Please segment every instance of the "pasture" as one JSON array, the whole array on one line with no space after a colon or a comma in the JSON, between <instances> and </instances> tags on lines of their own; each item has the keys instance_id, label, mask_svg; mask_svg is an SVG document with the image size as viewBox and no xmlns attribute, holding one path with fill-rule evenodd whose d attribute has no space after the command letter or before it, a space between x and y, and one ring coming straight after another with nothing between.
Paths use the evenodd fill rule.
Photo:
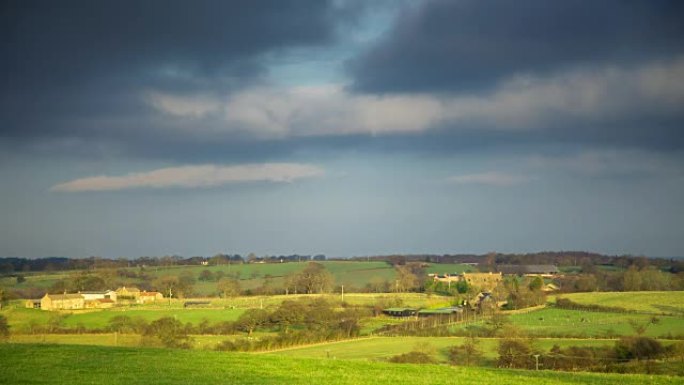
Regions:
<instances>
[{"instance_id":1,"label":"pasture","mask_svg":"<svg viewBox=\"0 0 684 385\"><path fill-rule=\"evenodd\" d=\"M72 311L48 311L24 308L24 301L14 301L3 309L0 314L6 317L13 332L28 333L32 327L46 325L59 319L61 325L68 327L83 327L87 329L102 329L116 316L127 316L133 318L140 318L148 322L167 316L173 317L184 323L198 324L205 320L214 323L222 321L234 321L248 308L258 308L273 309L286 300L296 300L304 298L322 298L341 305L341 294L321 294L303 295L248 296L244 296L226 299L205 299L211 301L208 308L184 308L182 300L163 301L156 304L127 306L108 309L76 310ZM379 301L395 303L399 302L405 306L420 307L437 307L450 305L451 298L419 293L350 293L344 295L344 303L351 305L371 305ZM365 330L369 331L386 323L392 323L397 320L384 318L364 320Z\"/></svg>"},{"instance_id":2,"label":"pasture","mask_svg":"<svg viewBox=\"0 0 684 385\"><path fill-rule=\"evenodd\" d=\"M370 337L359 339L294 348L289 348L267 353L271 355L281 355L291 357L330 358L350 360L361 360L384 361L393 356L416 350L426 351L441 362L447 362L447 348L456 345L461 345L464 341L465 337ZM535 340L535 347L547 352L555 344L562 346L600 346L613 345L615 340L563 339L550 338ZM478 338L478 347L483 354L483 358L492 360L498 357L497 349L499 338Z\"/></svg>"},{"instance_id":3,"label":"pasture","mask_svg":"<svg viewBox=\"0 0 684 385\"><path fill-rule=\"evenodd\" d=\"M289 357L202 351L188 351L165 349L54 345L0 344L0 361L4 364L0 384L42 383L78 385L85 384L167 384L255 384L268 385L299 384L360 385L433 384L439 379L445 379L450 382L455 381L462 385L500 384L519 385L534 383L557 385L588 383L602 385L680 384L682 379L667 376L552 372L453 367L441 365L412 365L326 359L298 358L294 360Z\"/></svg>"},{"instance_id":4,"label":"pasture","mask_svg":"<svg viewBox=\"0 0 684 385\"><path fill-rule=\"evenodd\" d=\"M641 325L647 325L645 335L651 337L684 336L684 318L669 316L658 316L656 323L652 323L652 316L644 314L600 312L596 312L550 308L546 308L528 313L515 314L510 316L510 321L531 335L540 336L569 336L581 338L588 338L605 336L634 335L635 331L629 323L631 319Z\"/></svg>"},{"instance_id":5,"label":"pasture","mask_svg":"<svg viewBox=\"0 0 684 385\"><path fill-rule=\"evenodd\" d=\"M659 292L600 292L574 293L559 295L558 297L566 298L583 305L596 305L612 307L617 307L629 310L647 313L662 314L684 315L684 291L661 291Z\"/></svg>"},{"instance_id":6,"label":"pasture","mask_svg":"<svg viewBox=\"0 0 684 385\"><path fill-rule=\"evenodd\" d=\"M214 274L219 273L239 278L241 290L254 290L263 286L267 277L272 288L282 288L286 276L301 271L308 262L289 262L284 263L225 264L204 266L200 265L184 266L152 266L142 269L134 267L120 269L137 273L143 272L149 277L149 281L153 281L157 278L167 275L177 275L189 273L197 279L202 271L207 270ZM363 289L369 284L386 282L393 283L396 277L396 273L393 267L385 262L369 261L322 261L321 263L331 272L335 279L335 286L344 285L348 291ZM34 288L46 290L61 279L69 279L76 271L59 271L50 273L43 272L31 273L25 273L25 282L17 283L15 278L11 277L0 278L0 284L6 288L25 289ZM473 270L472 266L461 264L429 264L425 271L429 273L453 273ZM197 280L194 286L196 296L208 296L217 294L216 282ZM116 282L130 286L140 285L143 281L137 278L115 277ZM119 269L101 269L93 272L113 274Z\"/></svg>"}]
</instances>

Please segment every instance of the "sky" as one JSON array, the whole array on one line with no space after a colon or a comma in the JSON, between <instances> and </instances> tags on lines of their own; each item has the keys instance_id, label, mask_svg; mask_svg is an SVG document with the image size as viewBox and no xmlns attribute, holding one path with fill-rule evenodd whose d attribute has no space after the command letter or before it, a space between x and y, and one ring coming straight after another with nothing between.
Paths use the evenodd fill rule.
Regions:
<instances>
[{"instance_id":1,"label":"sky","mask_svg":"<svg viewBox=\"0 0 684 385\"><path fill-rule=\"evenodd\" d=\"M684 22L684 3L676 0L593 1L501 0L352 0L114 1L110 2L7 0L0 5L0 256L125 257L230 253L268 255L313 254L341 257L399 253L428 254L575 250L653 256L684 256Z\"/></svg>"}]
</instances>

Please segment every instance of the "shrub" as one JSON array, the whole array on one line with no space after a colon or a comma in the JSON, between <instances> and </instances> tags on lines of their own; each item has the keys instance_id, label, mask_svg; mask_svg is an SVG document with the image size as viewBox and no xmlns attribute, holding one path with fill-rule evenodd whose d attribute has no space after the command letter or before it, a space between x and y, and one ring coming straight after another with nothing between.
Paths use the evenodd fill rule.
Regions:
<instances>
[{"instance_id":1,"label":"shrub","mask_svg":"<svg viewBox=\"0 0 684 385\"><path fill-rule=\"evenodd\" d=\"M391 357L388 362L397 363L402 363L425 364L433 364L437 363L436 359L424 352L414 351L410 352Z\"/></svg>"}]
</instances>

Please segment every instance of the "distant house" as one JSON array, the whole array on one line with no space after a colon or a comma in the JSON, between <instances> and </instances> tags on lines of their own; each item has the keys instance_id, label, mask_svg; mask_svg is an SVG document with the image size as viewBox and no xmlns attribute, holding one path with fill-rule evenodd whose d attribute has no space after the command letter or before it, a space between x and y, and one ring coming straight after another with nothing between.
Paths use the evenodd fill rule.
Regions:
<instances>
[{"instance_id":1,"label":"distant house","mask_svg":"<svg viewBox=\"0 0 684 385\"><path fill-rule=\"evenodd\" d=\"M140 294L140 290L138 288L134 287L126 287L125 286L118 288L116 291L117 300L133 300L137 301L138 298Z\"/></svg>"},{"instance_id":2,"label":"distant house","mask_svg":"<svg viewBox=\"0 0 684 385\"><path fill-rule=\"evenodd\" d=\"M452 282L466 282L471 287L476 287L485 290L493 290L502 280L502 273L473 273L463 272L465 273L458 274L432 275L433 280L441 282L451 283Z\"/></svg>"},{"instance_id":3,"label":"distant house","mask_svg":"<svg viewBox=\"0 0 684 385\"><path fill-rule=\"evenodd\" d=\"M159 292L151 292L144 291L140 292L136 302L140 304L151 303L158 301L163 299L163 295Z\"/></svg>"},{"instance_id":4,"label":"distant house","mask_svg":"<svg viewBox=\"0 0 684 385\"><path fill-rule=\"evenodd\" d=\"M551 277L556 275L559 273L559 269L554 265L499 265L497 268L500 272L506 275L534 276Z\"/></svg>"},{"instance_id":5,"label":"distant house","mask_svg":"<svg viewBox=\"0 0 684 385\"><path fill-rule=\"evenodd\" d=\"M467 283L469 287L476 287L486 291L493 290L502 280L502 273L494 273L490 272L486 273L467 273L465 272L462 274L464 279Z\"/></svg>"},{"instance_id":6,"label":"distant house","mask_svg":"<svg viewBox=\"0 0 684 385\"><path fill-rule=\"evenodd\" d=\"M40 309L41 307L41 300L39 299L27 299L25 303L25 307L27 308Z\"/></svg>"},{"instance_id":7,"label":"distant house","mask_svg":"<svg viewBox=\"0 0 684 385\"><path fill-rule=\"evenodd\" d=\"M80 294L69 294L65 293L63 294L47 294L41 299L41 303L40 308L44 310L66 310L85 309L85 301L84 297Z\"/></svg>"}]
</instances>

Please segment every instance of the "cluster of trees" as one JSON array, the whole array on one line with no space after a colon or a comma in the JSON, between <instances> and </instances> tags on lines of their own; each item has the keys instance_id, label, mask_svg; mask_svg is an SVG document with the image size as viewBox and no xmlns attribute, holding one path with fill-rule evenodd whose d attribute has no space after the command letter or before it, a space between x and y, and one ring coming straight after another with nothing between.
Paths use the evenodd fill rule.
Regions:
<instances>
[{"instance_id":1,"label":"cluster of trees","mask_svg":"<svg viewBox=\"0 0 684 385\"><path fill-rule=\"evenodd\" d=\"M457 254L435 255L428 254L406 255L381 255L357 257L352 258L353 260L366 261L384 261L394 264L404 264L413 262L444 263L473 263L480 264L485 270L499 264L516 265L546 265L569 266L581 266L589 264L597 266L613 266L619 268L627 268L633 265L641 268L647 265L654 266L672 273L684 272L684 260L673 258L650 258L643 256L634 256L630 255L612 256L582 251L542 251L543 252L517 254L513 253L500 253L492 252L485 254Z\"/></svg>"},{"instance_id":2,"label":"cluster of trees","mask_svg":"<svg viewBox=\"0 0 684 385\"><path fill-rule=\"evenodd\" d=\"M651 373L660 371L664 368L651 360L674 359L681 359L684 351L684 343L681 342L665 347L657 339L641 336L629 336L620 338L613 346L597 347L590 347L576 346L562 347L555 345L547 352L542 351L535 347L533 341L525 338L505 338L500 340L498 350L499 357L497 363L499 367L530 369L535 369L538 363L540 368L550 370L613 372L633 371L638 366L644 371ZM635 362L649 362L648 365L634 365Z\"/></svg>"},{"instance_id":3,"label":"cluster of trees","mask_svg":"<svg viewBox=\"0 0 684 385\"><path fill-rule=\"evenodd\" d=\"M357 308L336 309L332 303L324 299L319 298L310 300L302 299L295 301L284 301L279 307L272 311L261 309L251 309L242 314L234 324L235 329L247 333L248 338L225 341L218 346L218 350L242 351L265 350L303 344L347 338L358 336L360 329L360 319L370 314L369 310ZM254 331L261 329L278 331L278 335L256 339L250 338Z\"/></svg>"},{"instance_id":4,"label":"cluster of trees","mask_svg":"<svg viewBox=\"0 0 684 385\"><path fill-rule=\"evenodd\" d=\"M650 265L639 267L636 265L631 265L626 270L610 271L596 269L596 266L584 266L580 274L567 275L557 280L563 292L619 291L653 291L684 290L684 273L679 273L675 274L661 270L660 268Z\"/></svg>"},{"instance_id":5,"label":"cluster of trees","mask_svg":"<svg viewBox=\"0 0 684 385\"><path fill-rule=\"evenodd\" d=\"M331 291L334 287L334 276L322 264L314 262L309 262L305 268L301 271L287 276L285 280L284 286L286 294L292 293L296 294L300 293L303 294L326 293Z\"/></svg>"}]
</instances>

